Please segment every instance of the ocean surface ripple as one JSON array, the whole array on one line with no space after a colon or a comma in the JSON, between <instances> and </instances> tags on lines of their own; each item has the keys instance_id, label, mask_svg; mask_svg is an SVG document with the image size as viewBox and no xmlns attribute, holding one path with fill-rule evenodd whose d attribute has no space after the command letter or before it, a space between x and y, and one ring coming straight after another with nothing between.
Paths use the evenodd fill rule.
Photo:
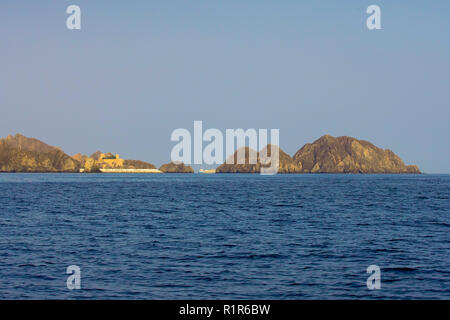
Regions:
<instances>
[{"instance_id":1,"label":"ocean surface ripple","mask_svg":"<svg viewBox=\"0 0 450 320\"><path fill-rule=\"evenodd\" d=\"M450 299L450 175L278 175L274 176L244 175L60 174L0 174L0 299ZM81 269L81 290L69 290L66 285L68 265L78 265ZM369 290L366 285L368 265L378 265L381 269L381 290Z\"/></svg>"}]
</instances>

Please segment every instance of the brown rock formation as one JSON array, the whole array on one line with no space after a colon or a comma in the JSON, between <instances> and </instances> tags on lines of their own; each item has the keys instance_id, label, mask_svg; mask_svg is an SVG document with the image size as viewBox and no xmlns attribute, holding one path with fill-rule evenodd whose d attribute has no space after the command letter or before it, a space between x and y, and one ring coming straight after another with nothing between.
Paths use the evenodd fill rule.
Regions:
<instances>
[{"instance_id":1,"label":"brown rock formation","mask_svg":"<svg viewBox=\"0 0 450 320\"><path fill-rule=\"evenodd\" d=\"M260 166L261 166L258 152L248 147L241 147L231 156L227 159L225 163L216 168L216 173L260 173ZM256 164L255 161L249 161L252 159L256 159Z\"/></svg>"},{"instance_id":2,"label":"brown rock formation","mask_svg":"<svg viewBox=\"0 0 450 320\"><path fill-rule=\"evenodd\" d=\"M101 151L97 151L95 152L90 156L88 157L95 160L99 160L100 157L102 153Z\"/></svg>"},{"instance_id":3,"label":"brown rock formation","mask_svg":"<svg viewBox=\"0 0 450 320\"><path fill-rule=\"evenodd\" d=\"M85 173L97 173L101 172L100 169L100 165L97 161L92 158L87 158L85 162L84 163L83 168Z\"/></svg>"},{"instance_id":4,"label":"brown rock formation","mask_svg":"<svg viewBox=\"0 0 450 320\"><path fill-rule=\"evenodd\" d=\"M268 144L267 146L260 151L259 156L263 157L263 156L267 151L267 156L271 158L272 152L271 154L272 148L278 148L279 160L278 168L278 173L300 173L301 171L301 166L300 166L295 162L293 158L286 153L280 148L276 145Z\"/></svg>"},{"instance_id":5,"label":"brown rock formation","mask_svg":"<svg viewBox=\"0 0 450 320\"><path fill-rule=\"evenodd\" d=\"M309 173L420 173L418 166L406 166L401 159L390 150L379 148L367 141L361 140L346 136L336 138L326 134L311 144L306 144L294 155L293 159L302 170L302 172Z\"/></svg>"},{"instance_id":6,"label":"brown rock formation","mask_svg":"<svg viewBox=\"0 0 450 320\"><path fill-rule=\"evenodd\" d=\"M80 163L63 152L60 148L47 145L41 141L33 138L28 138L17 133L15 136L9 136L4 139L0 139L0 172L78 172L80 168Z\"/></svg>"},{"instance_id":7,"label":"brown rock formation","mask_svg":"<svg viewBox=\"0 0 450 320\"><path fill-rule=\"evenodd\" d=\"M156 166L150 163L145 162L140 160L125 160L124 163L124 169L156 169Z\"/></svg>"},{"instance_id":8,"label":"brown rock formation","mask_svg":"<svg viewBox=\"0 0 450 320\"><path fill-rule=\"evenodd\" d=\"M80 153L78 153L74 155L73 154L72 158L80 163L81 166L84 167L85 163L88 158L87 156Z\"/></svg>"},{"instance_id":9,"label":"brown rock formation","mask_svg":"<svg viewBox=\"0 0 450 320\"><path fill-rule=\"evenodd\" d=\"M194 171L192 167L191 166L187 166L183 163L179 162L169 162L171 163L163 164L159 169L159 170L165 173L194 173Z\"/></svg>"},{"instance_id":10,"label":"brown rock formation","mask_svg":"<svg viewBox=\"0 0 450 320\"><path fill-rule=\"evenodd\" d=\"M300 173L301 170L293 159L279 147L274 145L269 144L259 152L247 147L240 148L223 164L216 169L216 173L261 173L261 167L270 167L270 160L267 164L262 158L265 154L270 159L272 155L272 150L278 149L279 158L278 167L278 173ZM251 157L256 160L256 163L250 161ZM234 164L227 164L232 160ZM241 155L239 154L239 150L241 150Z\"/></svg>"}]
</instances>

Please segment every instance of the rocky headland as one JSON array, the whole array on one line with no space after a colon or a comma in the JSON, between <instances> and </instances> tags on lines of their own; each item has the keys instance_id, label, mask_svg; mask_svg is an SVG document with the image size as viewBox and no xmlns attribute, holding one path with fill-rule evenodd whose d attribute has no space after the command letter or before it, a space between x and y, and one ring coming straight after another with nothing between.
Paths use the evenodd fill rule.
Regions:
<instances>
[{"instance_id":1,"label":"rocky headland","mask_svg":"<svg viewBox=\"0 0 450 320\"><path fill-rule=\"evenodd\" d=\"M121 159L118 154L96 152L90 156L88 156L78 153L72 156L67 155L61 148L57 147L51 146L37 139L26 137L20 134L13 135L0 140L0 172L73 172L100 172L105 169L109 170L113 169L130 171L134 170L158 172L154 165L140 160L133 160Z\"/></svg>"},{"instance_id":2,"label":"rocky headland","mask_svg":"<svg viewBox=\"0 0 450 320\"><path fill-rule=\"evenodd\" d=\"M63 152L60 148L47 145L41 141L33 138L28 138L20 134L13 136L9 136L4 139L0 139L0 172L79 172L81 166L79 162Z\"/></svg>"}]
</instances>

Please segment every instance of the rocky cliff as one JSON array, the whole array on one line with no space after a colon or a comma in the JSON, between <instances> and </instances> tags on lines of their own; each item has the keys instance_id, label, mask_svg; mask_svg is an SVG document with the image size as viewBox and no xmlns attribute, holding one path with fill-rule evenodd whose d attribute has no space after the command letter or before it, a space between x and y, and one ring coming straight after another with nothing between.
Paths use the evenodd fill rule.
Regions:
<instances>
[{"instance_id":1,"label":"rocky cliff","mask_svg":"<svg viewBox=\"0 0 450 320\"><path fill-rule=\"evenodd\" d=\"M183 163L179 162L169 162L171 163L163 164L159 169L159 170L165 173L194 173L194 171L192 167L191 166L187 166Z\"/></svg>"},{"instance_id":2,"label":"rocky cliff","mask_svg":"<svg viewBox=\"0 0 450 320\"><path fill-rule=\"evenodd\" d=\"M310 173L420 173L418 166L406 166L401 159L390 150L379 148L367 141L361 140L346 136L338 137L333 137L329 135L325 135L311 143L305 144L301 149L296 152L293 158L301 172Z\"/></svg>"},{"instance_id":3,"label":"rocky cliff","mask_svg":"<svg viewBox=\"0 0 450 320\"><path fill-rule=\"evenodd\" d=\"M60 148L56 147L50 146L36 139L26 137L20 134L13 136L9 136L4 139L0 139L0 172L78 172L80 168L80 163L63 152Z\"/></svg>"}]
</instances>

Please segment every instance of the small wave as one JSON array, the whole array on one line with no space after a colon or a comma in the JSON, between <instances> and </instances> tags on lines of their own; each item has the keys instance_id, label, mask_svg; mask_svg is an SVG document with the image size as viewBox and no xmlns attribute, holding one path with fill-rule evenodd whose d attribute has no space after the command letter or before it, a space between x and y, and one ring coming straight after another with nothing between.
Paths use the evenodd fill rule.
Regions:
<instances>
[{"instance_id":1,"label":"small wave","mask_svg":"<svg viewBox=\"0 0 450 320\"><path fill-rule=\"evenodd\" d=\"M386 267L388 268L383 268L384 271L392 271L409 272L413 272L419 270L418 268L412 267Z\"/></svg>"}]
</instances>

